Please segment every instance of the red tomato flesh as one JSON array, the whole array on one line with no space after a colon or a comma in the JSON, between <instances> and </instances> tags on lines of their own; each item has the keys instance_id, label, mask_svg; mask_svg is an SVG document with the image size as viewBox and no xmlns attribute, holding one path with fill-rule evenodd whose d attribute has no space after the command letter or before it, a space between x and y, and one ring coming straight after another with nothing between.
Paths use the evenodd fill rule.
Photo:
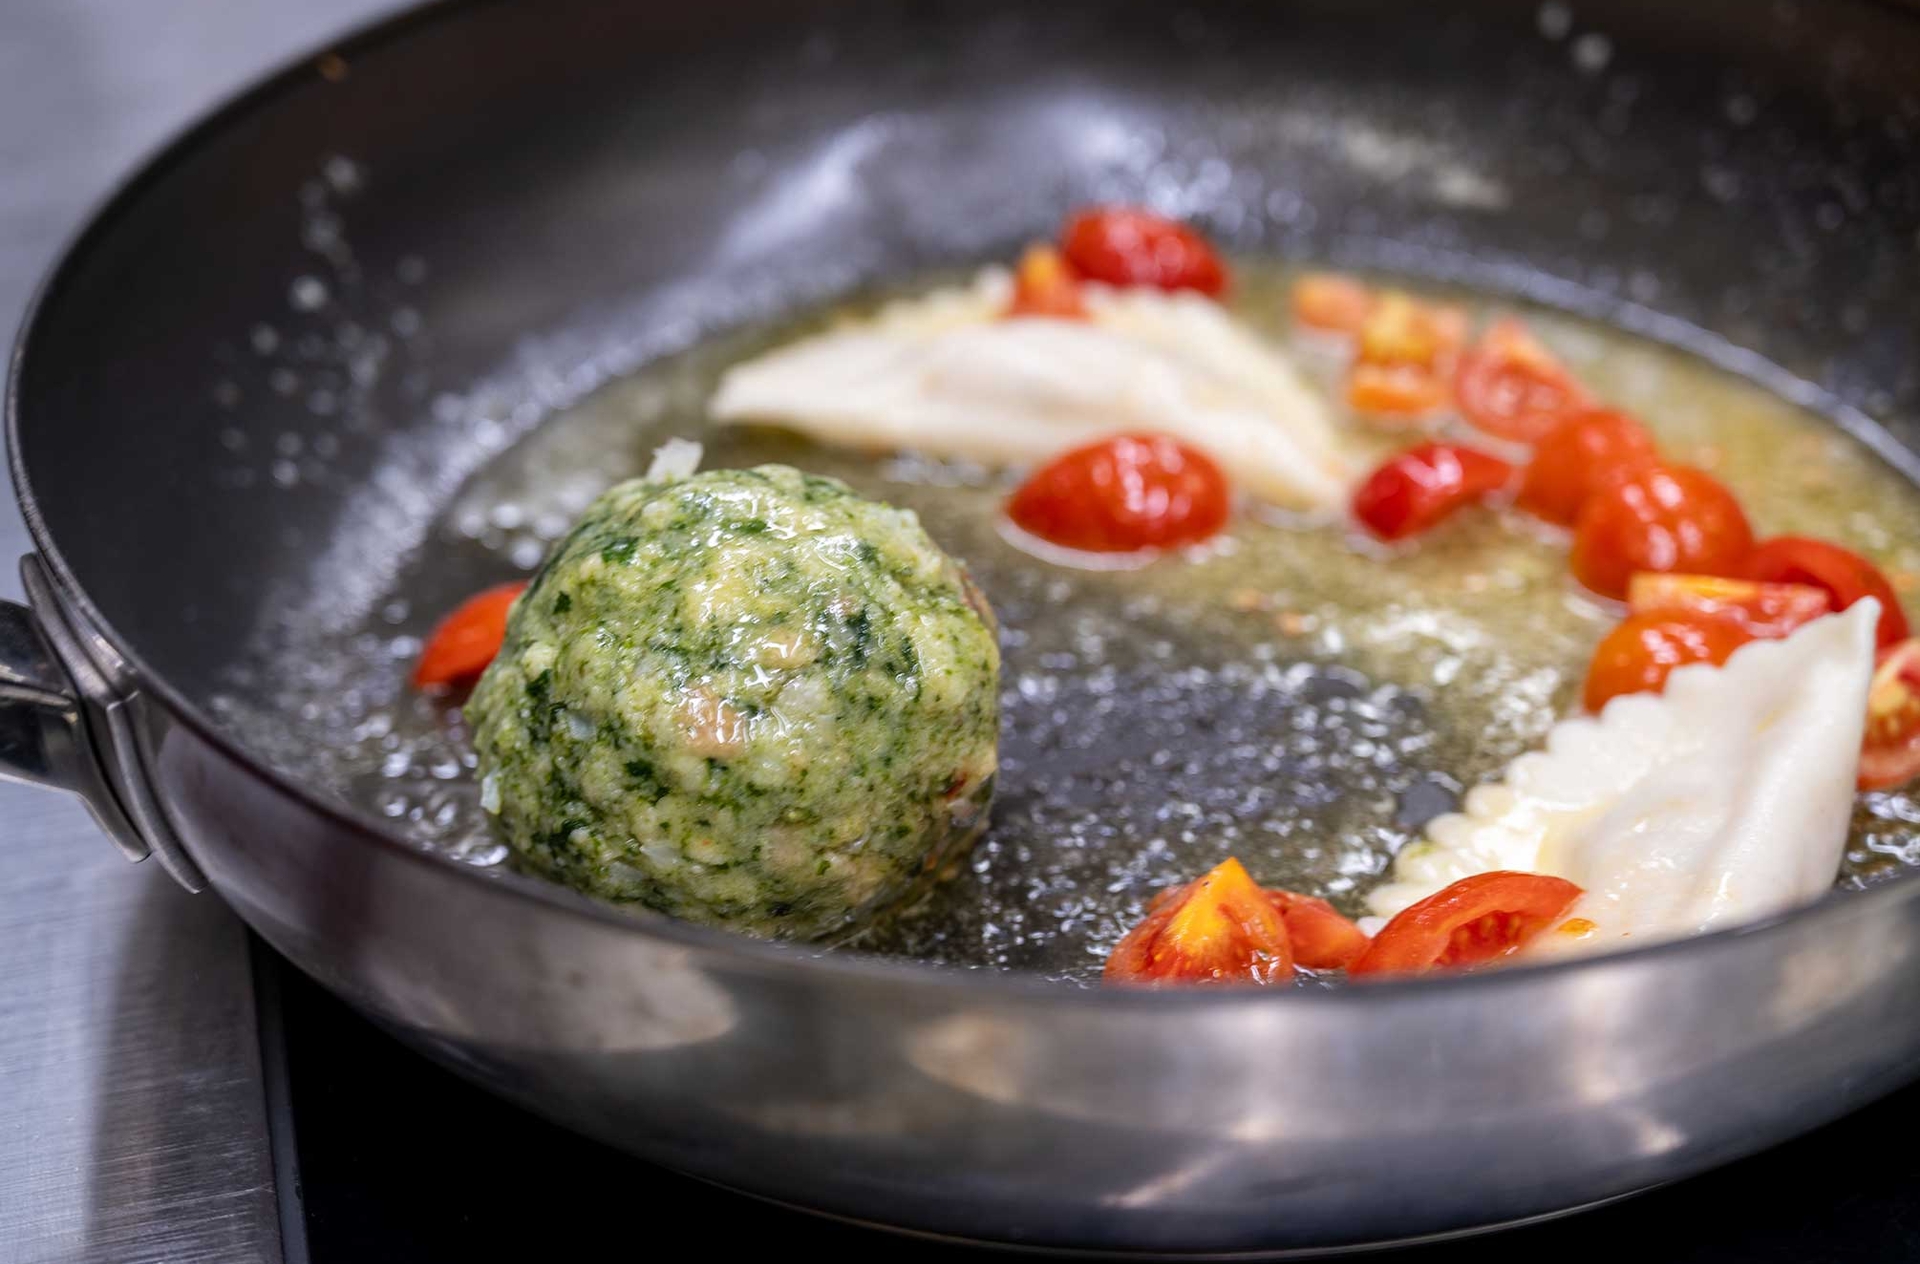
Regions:
<instances>
[{"instance_id":1,"label":"red tomato flesh","mask_svg":"<svg viewBox=\"0 0 1920 1264\"><path fill-rule=\"evenodd\" d=\"M1146 286L1168 291L1191 290L1216 297L1227 288L1227 270L1212 246L1199 233L1184 224L1136 207L1103 207L1082 211L1068 220L1061 233L1061 250L1079 276L1117 286Z\"/></svg>"},{"instance_id":2,"label":"red tomato flesh","mask_svg":"<svg viewBox=\"0 0 1920 1264\"><path fill-rule=\"evenodd\" d=\"M1523 475L1515 504L1543 520L1562 526L1572 526L1590 495L1607 480L1656 462L1656 449L1650 434L1636 421L1624 414L1609 410L1588 410L1569 417L1539 440Z\"/></svg>"},{"instance_id":3,"label":"red tomato flesh","mask_svg":"<svg viewBox=\"0 0 1920 1264\"><path fill-rule=\"evenodd\" d=\"M1630 612L1641 615L1703 617L1730 621L1754 638L1778 638L1832 611L1831 597L1824 589L1809 585L1761 582L1702 575L1663 574L1640 572L1630 578L1627 597Z\"/></svg>"},{"instance_id":4,"label":"red tomato flesh","mask_svg":"<svg viewBox=\"0 0 1920 1264\"><path fill-rule=\"evenodd\" d=\"M1881 653L1869 692L1868 709L1857 783L1861 790L1879 790L1903 785L1920 775L1920 640L1908 639Z\"/></svg>"},{"instance_id":5,"label":"red tomato flesh","mask_svg":"<svg viewBox=\"0 0 1920 1264\"><path fill-rule=\"evenodd\" d=\"M1205 454L1164 435L1119 436L1069 451L1036 471L1009 500L1007 512L1014 523L1033 535L1057 545L1088 552L1111 553L1175 547L1204 541L1225 526L1230 508L1229 484L1217 465Z\"/></svg>"},{"instance_id":6,"label":"red tomato flesh","mask_svg":"<svg viewBox=\"0 0 1920 1264\"><path fill-rule=\"evenodd\" d=\"M1033 317L1079 320L1088 318L1079 282L1060 254L1050 246L1033 245L1025 252L1015 270L1014 291L1005 314L1008 318Z\"/></svg>"},{"instance_id":7,"label":"red tomato flesh","mask_svg":"<svg viewBox=\"0 0 1920 1264\"><path fill-rule=\"evenodd\" d=\"M1315 970L1344 969L1366 951L1371 940L1365 932L1323 900L1283 890L1266 889L1266 896L1281 915L1288 932L1296 965Z\"/></svg>"},{"instance_id":8,"label":"red tomato flesh","mask_svg":"<svg viewBox=\"0 0 1920 1264\"><path fill-rule=\"evenodd\" d=\"M1347 972L1353 977L1385 973L1418 973L1435 969L1470 968L1511 955L1542 932L1561 923L1583 892L1579 886L1554 876L1507 871L1497 871L1470 876L1405 909L1388 922Z\"/></svg>"},{"instance_id":9,"label":"red tomato flesh","mask_svg":"<svg viewBox=\"0 0 1920 1264\"><path fill-rule=\"evenodd\" d=\"M1353 502L1354 516L1372 535L1387 542L1405 539L1427 530L1463 505L1477 502L1507 486L1515 471L1508 462L1472 448L1429 442L1392 457L1375 470L1357 489Z\"/></svg>"},{"instance_id":10,"label":"red tomato flesh","mask_svg":"<svg viewBox=\"0 0 1920 1264\"><path fill-rule=\"evenodd\" d=\"M1632 614L1604 638L1595 651L1584 686L1583 701L1588 711L1598 712L1610 699L1623 694L1662 690L1669 674L1678 667L1703 662L1719 665L1754 637L1734 621L1709 615L1669 613Z\"/></svg>"},{"instance_id":11,"label":"red tomato flesh","mask_svg":"<svg viewBox=\"0 0 1920 1264\"><path fill-rule=\"evenodd\" d=\"M1529 444L1543 440L1565 421L1588 406L1591 398L1577 380L1522 323L1506 318L1492 324L1475 347L1462 357L1454 385L1460 411L1472 426L1498 437Z\"/></svg>"},{"instance_id":12,"label":"red tomato flesh","mask_svg":"<svg viewBox=\"0 0 1920 1264\"><path fill-rule=\"evenodd\" d=\"M1624 598L1631 574L1642 571L1737 575L1752 548L1753 534L1741 507L1730 491L1704 471L1684 466L1653 465L1609 477L1586 501L1576 522L1571 562L1574 575L1593 592L1616 599Z\"/></svg>"},{"instance_id":13,"label":"red tomato flesh","mask_svg":"<svg viewBox=\"0 0 1920 1264\"><path fill-rule=\"evenodd\" d=\"M1264 984L1291 979L1294 963L1288 931L1281 914L1236 859L1229 859L1195 881L1156 896L1143 920L1115 947L1103 970L1104 981L1130 983L1241 983Z\"/></svg>"},{"instance_id":14,"label":"red tomato flesh","mask_svg":"<svg viewBox=\"0 0 1920 1264\"><path fill-rule=\"evenodd\" d=\"M1828 591L1835 610L1845 610L1864 596L1874 596L1882 604L1877 633L1877 644L1884 649L1908 638L1909 626L1900 602L1887 578L1867 560L1840 546L1812 538L1783 536L1762 541L1750 551L1740 572L1746 578L1764 582L1811 585Z\"/></svg>"},{"instance_id":15,"label":"red tomato flesh","mask_svg":"<svg viewBox=\"0 0 1920 1264\"><path fill-rule=\"evenodd\" d=\"M497 654L505 638L509 612L514 601L528 585L522 580L493 586L467 599L441 620L426 641L412 678L416 689L444 688L471 681L482 673Z\"/></svg>"},{"instance_id":16,"label":"red tomato flesh","mask_svg":"<svg viewBox=\"0 0 1920 1264\"><path fill-rule=\"evenodd\" d=\"M1370 289L1356 279L1339 274L1316 273L1302 276L1292 288L1292 312L1297 324L1322 332L1357 337L1373 310L1376 300Z\"/></svg>"}]
</instances>

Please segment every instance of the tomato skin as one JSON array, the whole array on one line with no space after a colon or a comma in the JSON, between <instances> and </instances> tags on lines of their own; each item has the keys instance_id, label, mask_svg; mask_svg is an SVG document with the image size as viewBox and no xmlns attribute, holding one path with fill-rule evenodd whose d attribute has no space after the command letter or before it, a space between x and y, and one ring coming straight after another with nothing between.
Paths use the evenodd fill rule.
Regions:
<instances>
[{"instance_id":1,"label":"tomato skin","mask_svg":"<svg viewBox=\"0 0 1920 1264\"><path fill-rule=\"evenodd\" d=\"M1570 565L1577 579L1595 593L1617 599L1624 598L1630 577L1635 571L1682 572L1715 575L1738 574L1752 548L1753 536L1744 512L1731 492L1705 471L1678 465L1654 465L1615 474L1590 495L1577 517Z\"/></svg>"},{"instance_id":2,"label":"tomato skin","mask_svg":"<svg viewBox=\"0 0 1920 1264\"><path fill-rule=\"evenodd\" d=\"M1669 674L1678 667L1701 662L1722 665L1732 653L1755 638L1732 620L1702 615L1652 613L1631 615L1602 639L1591 662L1582 694L1586 710L1598 713L1610 699L1623 694L1662 690Z\"/></svg>"},{"instance_id":3,"label":"tomato skin","mask_svg":"<svg viewBox=\"0 0 1920 1264\"><path fill-rule=\"evenodd\" d=\"M1866 721L1857 784L1861 790L1882 790L1904 785L1920 775L1920 639L1907 639L1882 651L1870 686Z\"/></svg>"},{"instance_id":4,"label":"tomato skin","mask_svg":"<svg viewBox=\"0 0 1920 1264\"><path fill-rule=\"evenodd\" d=\"M1781 638L1804 624L1833 611L1828 591L1811 585L1760 582L1712 576L1638 572L1630 578L1627 598L1630 611L1638 615L1696 616L1730 621L1754 638Z\"/></svg>"},{"instance_id":5,"label":"tomato skin","mask_svg":"<svg viewBox=\"0 0 1920 1264\"><path fill-rule=\"evenodd\" d=\"M1359 486L1353 498L1353 515L1373 536L1384 541L1399 541L1425 531L1462 506L1483 499L1508 485L1515 471L1510 463L1476 449L1440 443L1425 443L1388 459Z\"/></svg>"},{"instance_id":6,"label":"tomato skin","mask_svg":"<svg viewBox=\"0 0 1920 1264\"><path fill-rule=\"evenodd\" d=\"M439 622L425 643L413 675L413 685L419 689L447 688L467 682L481 674L499 651L506 635L508 616L513 602L527 587L526 581L514 581L493 586L467 599Z\"/></svg>"},{"instance_id":7,"label":"tomato skin","mask_svg":"<svg viewBox=\"0 0 1920 1264\"><path fill-rule=\"evenodd\" d=\"M1063 547L1099 554L1175 547L1200 542L1217 533L1227 522L1231 501L1228 481L1210 456L1164 435L1126 435L1090 444L1063 454L1036 471L1008 501L1007 514L1023 531Z\"/></svg>"},{"instance_id":8,"label":"tomato skin","mask_svg":"<svg viewBox=\"0 0 1920 1264\"><path fill-rule=\"evenodd\" d=\"M1834 610L1845 610L1865 595L1879 599L1882 610L1877 630L1877 645L1884 649L1909 638L1909 624L1891 583L1871 562L1843 547L1808 537L1782 536L1765 540L1751 550L1740 572L1744 577L1764 582L1804 584L1824 588L1831 596Z\"/></svg>"},{"instance_id":9,"label":"tomato skin","mask_svg":"<svg viewBox=\"0 0 1920 1264\"><path fill-rule=\"evenodd\" d=\"M1009 319L1027 317L1084 320L1088 317L1079 282L1058 251L1047 245L1029 246L1016 267L1014 289L1004 316Z\"/></svg>"},{"instance_id":10,"label":"tomato skin","mask_svg":"<svg viewBox=\"0 0 1920 1264\"><path fill-rule=\"evenodd\" d=\"M1477 345L1461 358L1454 385L1459 408L1468 422L1485 433L1525 444L1537 443L1590 403L1590 397L1578 381L1521 322L1507 317L1492 324Z\"/></svg>"},{"instance_id":11,"label":"tomato skin","mask_svg":"<svg viewBox=\"0 0 1920 1264\"><path fill-rule=\"evenodd\" d=\"M1156 984L1160 983L1265 984L1290 980L1295 966L1289 935L1281 914L1236 859L1229 859L1192 883L1160 893L1150 905L1146 916L1118 943L1104 967L1103 981L1110 983Z\"/></svg>"},{"instance_id":12,"label":"tomato skin","mask_svg":"<svg viewBox=\"0 0 1920 1264\"><path fill-rule=\"evenodd\" d=\"M1216 298L1227 289L1228 271L1211 245L1191 227L1143 209L1128 207L1096 207L1078 213L1068 220L1061 232L1061 250L1079 276L1117 286L1146 286L1168 291L1191 290Z\"/></svg>"},{"instance_id":13,"label":"tomato skin","mask_svg":"<svg viewBox=\"0 0 1920 1264\"><path fill-rule=\"evenodd\" d=\"M1296 324L1325 333L1357 337L1375 307L1375 297L1369 288L1355 278L1333 273L1313 273L1302 276L1292 288L1291 297L1293 316Z\"/></svg>"},{"instance_id":14,"label":"tomato skin","mask_svg":"<svg viewBox=\"0 0 1920 1264\"><path fill-rule=\"evenodd\" d=\"M1387 973L1422 973L1433 969L1470 968L1513 954L1543 931L1559 924L1584 892L1576 884L1548 875L1495 870L1462 879L1397 914L1377 933L1367 951L1347 968L1350 978Z\"/></svg>"},{"instance_id":15,"label":"tomato skin","mask_svg":"<svg viewBox=\"0 0 1920 1264\"><path fill-rule=\"evenodd\" d=\"M1365 952L1371 941L1368 935L1324 900L1278 889L1265 889L1268 900L1281 915L1288 932L1295 962L1299 966L1314 970L1344 969Z\"/></svg>"},{"instance_id":16,"label":"tomato skin","mask_svg":"<svg viewBox=\"0 0 1920 1264\"><path fill-rule=\"evenodd\" d=\"M1626 414L1610 410L1589 410L1573 414L1539 440L1524 471L1515 504L1547 522L1572 527L1588 497L1606 481L1631 470L1656 463L1657 455L1653 439L1643 426Z\"/></svg>"}]
</instances>

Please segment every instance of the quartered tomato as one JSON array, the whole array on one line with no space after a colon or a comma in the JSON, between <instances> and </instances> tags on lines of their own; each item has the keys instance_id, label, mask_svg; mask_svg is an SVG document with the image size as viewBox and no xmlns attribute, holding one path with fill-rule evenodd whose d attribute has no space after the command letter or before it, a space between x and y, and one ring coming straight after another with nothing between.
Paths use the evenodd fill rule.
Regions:
<instances>
[{"instance_id":1,"label":"quartered tomato","mask_svg":"<svg viewBox=\"0 0 1920 1264\"><path fill-rule=\"evenodd\" d=\"M1829 592L1835 610L1845 610L1865 595L1878 598L1882 610L1877 631L1877 644L1883 649L1908 638L1908 621L1889 580L1865 558L1837 545L1807 537L1781 536L1762 541L1751 550L1740 573L1748 578L1765 582L1813 585Z\"/></svg>"},{"instance_id":2,"label":"quartered tomato","mask_svg":"<svg viewBox=\"0 0 1920 1264\"><path fill-rule=\"evenodd\" d=\"M1354 336L1360 333L1375 305L1375 297L1368 287L1354 278L1332 273L1316 273L1302 276L1292 288L1292 312L1297 324L1322 332Z\"/></svg>"},{"instance_id":3,"label":"quartered tomato","mask_svg":"<svg viewBox=\"0 0 1920 1264\"><path fill-rule=\"evenodd\" d=\"M1507 461L1472 448L1428 442L1401 453L1382 464L1356 490L1353 501L1354 516L1375 538L1395 542L1423 532L1463 505L1477 502L1508 485L1515 471Z\"/></svg>"},{"instance_id":4,"label":"quartered tomato","mask_svg":"<svg viewBox=\"0 0 1920 1264\"><path fill-rule=\"evenodd\" d=\"M1229 859L1199 879L1155 897L1144 919L1125 936L1108 959L1102 977L1109 982L1144 983L1283 983L1292 976L1294 964L1288 932L1281 913L1236 859Z\"/></svg>"},{"instance_id":5,"label":"quartered tomato","mask_svg":"<svg viewBox=\"0 0 1920 1264\"><path fill-rule=\"evenodd\" d=\"M1752 532L1743 511L1731 492L1706 472L1686 466L1655 465L1615 474L1590 495L1577 518L1571 560L1574 575L1593 592L1616 599L1625 597L1629 577L1637 571L1737 574L1752 548Z\"/></svg>"},{"instance_id":6,"label":"quartered tomato","mask_svg":"<svg viewBox=\"0 0 1920 1264\"><path fill-rule=\"evenodd\" d=\"M1163 435L1119 436L1070 451L1039 469L1010 499L1007 512L1014 523L1033 535L1060 546L1091 552L1129 552L1197 543L1215 534L1225 525L1230 509L1229 484L1217 465L1206 454Z\"/></svg>"},{"instance_id":7,"label":"quartered tomato","mask_svg":"<svg viewBox=\"0 0 1920 1264\"><path fill-rule=\"evenodd\" d=\"M1346 388L1347 403L1354 411L1375 418L1417 420L1446 408L1451 398L1445 377L1433 370L1416 365L1357 362L1350 368Z\"/></svg>"},{"instance_id":8,"label":"quartered tomato","mask_svg":"<svg viewBox=\"0 0 1920 1264\"><path fill-rule=\"evenodd\" d=\"M1572 526L1589 496L1600 484L1629 470L1654 463L1657 459L1655 444L1646 429L1626 414L1609 410L1589 410L1573 414L1539 440L1522 476L1515 504L1540 518L1561 526Z\"/></svg>"},{"instance_id":9,"label":"quartered tomato","mask_svg":"<svg viewBox=\"0 0 1920 1264\"><path fill-rule=\"evenodd\" d=\"M1799 627L1832 611L1832 600L1824 589L1803 584L1767 583L1702 575L1664 574L1641 572L1630 577L1627 599L1630 610L1636 615L1714 618L1734 623L1753 638L1781 638Z\"/></svg>"},{"instance_id":10,"label":"quartered tomato","mask_svg":"<svg viewBox=\"0 0 1920 1264\"><path fill-rule=\"evenodd\" d=\"M1610 699L1623 694L1662 690L1669 674L1678 667L1696 663L1723 664L1736 649L1756 638L1732 620L1702 614L1650 613L1630 615L1601 641L1594 654L1584 686L1583 703L1589 711L1598 712Z\"/></svg>"},{"instance_id":11,"label":"quartered tomato","mask_svg":"<svg viewBox=\"0 0 1920 1264\"><path fill-rule=\"evenodd\" d=\"M1451 366L1467 334L1467 317L1463 309L1421 301L1401 291L1387 290L1377 296L1361 326L1358 356L1364 362L1383 365L1411 365L1437 370Z\"/></svg>"},{"instance_id":12,"label":"quartered tomato","mask_svg":"<svg viewBox=\"0 0 1920 1264\"><path fill-rule=\"evenodd\" d=\"M1907 639L1882 652L1870 687L1866 725L1858 777L1858 787L1869 791L1903 785L1920 775L1920 640Z\"/></svg>"},{"instance_id":13,"label":"quartered tomato","mask_svg":"<svg viewBox=\"0 0 1920 1264\"><path fill-rule=\"evenodd\" d=\"M443 688L465 683L480 675L496 656L505 638L509 611L514 601L527 586L522 580L496 585L467 599L439 623L427 639L413 675L415 688Z\"/></svg>"},{"instance_id":14,"label":"quartered tomato","mask_svg":"<svg viewBox=\"0 0 1920 1264\"><path fill-rule=\"evenodd\" d=\"M1365 951L1371 941L1365 932L1323 900L1282 890L1266 889L1267 898L1280 913L1288 932L1296 965L1315 970L1345 969Z\"/></svg>"},{"instance_id":15,"label":"quartered tomato","mask_svg":"<svg viewBox=\"0 0 1920 1264\"><path fill-rule=\"evenodd\" d=\"M1147 286L1169 291L1193 290L1213 297L1225 292L1228 272L1212 246L1193 228L1143 209L1126 207L1102 207L1079 212L1062 229L1061 248L1068 262L1084 278L1119 286Z\"/></svg>"},{"instance_id":16,"label":"quartered tomato","mask_svg":"<svg viewBox=\"0 0 1920 1264\"><path fill-rule=\"evenodd\" d=\"M1424 303L1398 291L1385 291L1376 297L1360 328L1357 355L1347 382L1347 402L1358 412L1378 417L1410 419L1423 417L1447 406L1452 400L1451 374L1453 362L1466 335L1467 319L1461 309Z\"/></svg>"},{"instance_id":17,"label":"quartered tomato","mask_svg":"<svg viewBox=\"0 0 1920 1264\"><path fill-rule=\"evenodd\" d=\"M1385 973L1416 973L1435 969L1475 967L1512 954L1539 934L1560 924L1583 892L1579 886L1554 876L1495 870L1465 878L1402 911L1388 922L1347 972L1353 977Z\"/></svg>"},{"instance_id":18,"label":"quartered tomato","mask_svg":"<svg viewBox=\"0 0 1920 1264\"><path fill-rule=\"evenodd\" d=\"M1454 385L1459 407L1468 422L1486 433L1523 443L1536 443L1551 433L1564 421L1590 403L1590 397L1572 375L1520 321L1504 318L1490 325L1477 345L1461 358Z\"/></svg>"},{"instance_id":19,"label":"quartered tomato","mask_svg":"<svg viewBox=\"0 0 1920 1264\"><path fill-rule=\"evenodd\" d=\"M1058 251L1049 246L1036 245L1028 247L1015 271L1013 292L1005 315L1010 318L1031 317L1084 320L1087 316L1079 281Z\"/></svg>"}]
</instances>

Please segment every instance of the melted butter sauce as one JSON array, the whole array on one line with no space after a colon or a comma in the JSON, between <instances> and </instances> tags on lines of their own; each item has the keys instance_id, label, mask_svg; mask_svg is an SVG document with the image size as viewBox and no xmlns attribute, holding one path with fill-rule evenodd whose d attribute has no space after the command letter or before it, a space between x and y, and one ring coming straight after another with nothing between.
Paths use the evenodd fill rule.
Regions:
<instances>
[{"instance_id":1,"label":"melted butter sauce","mask_svg":"<svg viewBox=\"0 0 1920 1264\"><path fill-rule=\"evenodd\" d=\"M1408 548L1388 550L1355 538L1339 523L1301 521L1250 508L1208 547L1132 569L1078 570L1042 562L1010 542L998 513L1012 480L962 463L831 450L771 428L715 429L703 411L718 372L743 356L871 308L868 300L715 342L650 366L548 423L464 488L387 606L360 634L316 651L341 665L308 672L278 702L333 744L320 776L341 794L394 818L425 843L480 865L502 860L479 814L457 710L409 696L399 682L414 642L392 625L422 630L463 592L536 564L544 546L598 490L644 470L653 448L674 435L701 440L709 467L781 462L844 479L863 493L917 510L934 540L967 563L1004 623L1002 770L993 827L977 849L922 904L864 936L860 948L963 967L1024 969L1084 982L1157 891L1237 854L1259 882L1328 896L1351 912L1400 846L1468 787L1494 777L1574 706L1591 648L1620 614L1568 578L1564 537L1511 510L1464 514ZM1857 441L1782 398L1683 353L1554 312L1520 311L1601 398L1644 419L1670 458L1707 467L1738 492L1760 536L1789 532L1829 537L1872 557L1910 600L1920 582L1920 492ZM1842 883L1857 884L1920 861L1920 798L1899 792L1860 796ZM1238 273L1237 314L1274 338L1287 338L1287 273L1251 264ZM371 664L389 673L360 690L354 715L336 715L340 679ZM1378 454L1414 441L1403 431L1362 440ZM1330 381L1336 361L1303 345L1303 361Z\"/></svg>"}]
</instances>

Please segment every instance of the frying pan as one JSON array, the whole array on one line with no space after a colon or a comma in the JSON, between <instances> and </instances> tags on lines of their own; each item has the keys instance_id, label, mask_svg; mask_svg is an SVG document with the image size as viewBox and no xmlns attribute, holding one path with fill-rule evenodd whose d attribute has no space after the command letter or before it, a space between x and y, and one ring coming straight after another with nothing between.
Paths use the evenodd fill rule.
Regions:
<instances>
[{"instance_id":1,"label":"frying pan","mask_svg":"<svg viewBox=\"0 0 1920 1264\"><path fill-rule=\"evenodd\" d=\"M245 638L290 609L319 621L370 601L476 462L596 384L711 331L879 278L1007 255L1077 202L1129 198L1193 217L1236 249L1399 269L1565 304L1693 348L1822 410L1902 462L1920 433L1920 21L1879 4L1307 0L1169 5L726 0L690 6L561 3L432 5L306 59L227 105L138 172L78 237L41 293L16 352L7 406L12 472L37 550L24 564L31 604L0 616L0 759L13 773L80 793L121 848L223 898L285 956L421 1050L514 1101L634 1153L747 1191L836 1215L980 1241L1123 1251L1272 1254L1419 1238L1562 1212L1673 1179L1812 1127L1911 1077L1920 1048L1920 883L1904 878L1750 928L1594 961L1346 991L1107 993L759 942L602 907L531 879L455 864L243 743L211 709ZM329 390L281 392L246 359L260 324L287 331ZM567 1204L565 1172L502 1173L502 1196L547 1199L559 1215L620 1215ZM234 452L313 451L326 435L326 469L237 478Z\"/></svg>"}]
</instances>

